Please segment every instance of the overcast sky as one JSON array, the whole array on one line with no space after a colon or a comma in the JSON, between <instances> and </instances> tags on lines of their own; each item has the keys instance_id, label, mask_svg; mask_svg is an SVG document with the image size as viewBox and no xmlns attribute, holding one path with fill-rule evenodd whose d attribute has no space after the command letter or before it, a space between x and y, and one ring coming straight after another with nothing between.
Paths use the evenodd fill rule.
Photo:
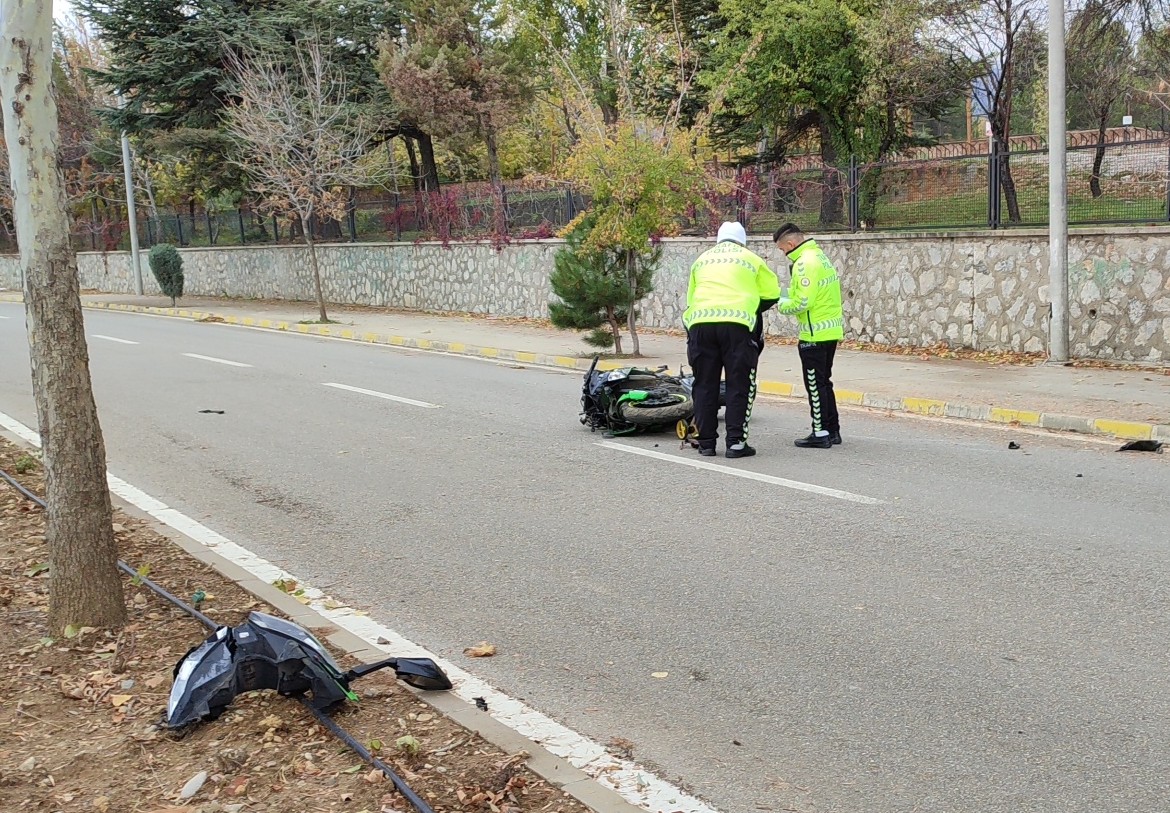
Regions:
<instances>
[{"instance_id":1,"label":"overcast sky","mask_svg":"<svg viewBox=\"0 0 1170 813\"><path fill-rule=\"evenodd\" d=\"M58 19L69 16L73 9L70 0L54 0L54 18Z\"/></svg>"}]
</instances>

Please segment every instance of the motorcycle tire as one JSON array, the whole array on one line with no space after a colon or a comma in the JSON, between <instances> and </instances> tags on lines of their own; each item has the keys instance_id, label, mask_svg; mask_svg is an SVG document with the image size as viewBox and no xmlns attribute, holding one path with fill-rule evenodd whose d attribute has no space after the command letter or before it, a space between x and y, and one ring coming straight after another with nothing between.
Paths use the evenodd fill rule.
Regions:
<instances>
[{"instance_id":1,"label":"motorcycle tire","mask_svg":"<svg viewBox=\"0 0 1170 813\"><path fill-rule=\"evenodd\" d=\"M628 422L639 426L668 425L691 418L694 411L694 403L690 396L682 392L669 394L676 402L663 404L660 400L656 399L653 406L642 406L642 402L625 402L620 405L620 412L623 419Z\"/></svg>"}]
</instances>

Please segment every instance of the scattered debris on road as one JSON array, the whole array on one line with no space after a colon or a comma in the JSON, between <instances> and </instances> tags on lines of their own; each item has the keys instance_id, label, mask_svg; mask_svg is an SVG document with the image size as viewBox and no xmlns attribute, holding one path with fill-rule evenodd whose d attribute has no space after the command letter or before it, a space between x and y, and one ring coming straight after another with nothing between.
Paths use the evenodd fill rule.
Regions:
<instances>
[{"instance_id":1,"label":"scattered debris on road","mask_svg":"<svg viewBox=\"0 0 1170 813\"><path fill-rule=\"evenodd\" d=\"M1148 440L1138 440L1127 443L1117 450L1123 452L1129 451L1162 453L1163 445L1162 441Z\"/></svg>"},{"instance_id":2,"label":"scattered debris on road","mask_svg":"<svg viewBox=\"0 0 1170 813\"><path fill-rule=\"evenodd\" d=\"M129 624L117 634L83 627L72 636L53 635L45 628L48 594L47 556L42 512L13 489L0 485L0 656L8 666L0 675L0 810L93 811L154 810L289 811L409 811L411 807L391 784L336 741L300 703L267 690L240 695L218 721L201 724L180 740L171 736L157 724L168 697L175 660L206 636L200 624L131 579L124 582ZM365 676L361 703L348 703L337 714L338 722L367 748L389 764L432 806L446 812L500 810L588 813L586 808L523 767L516 759L431 709L385 672ZM274 611L212 568L186 555L144 521L116 513L116 537L121 558L137 565L151 564L150 578L179 597L203 591L202 610L219 623L238 625L252 610ZM12 474L23 451L0 439L0 468ZM31 492L44 493L43 472L39 465L19 478ZM394 748L394 742L409 735L421 746L415 757Z\"/></svg>"}]
</instances>

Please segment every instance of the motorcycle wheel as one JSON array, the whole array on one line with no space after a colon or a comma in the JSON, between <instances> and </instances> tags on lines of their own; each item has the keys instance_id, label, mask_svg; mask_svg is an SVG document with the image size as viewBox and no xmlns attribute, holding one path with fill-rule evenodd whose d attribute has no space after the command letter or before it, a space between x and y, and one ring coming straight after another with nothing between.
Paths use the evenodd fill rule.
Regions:
<instances>
[{"instance_id":1,"label":"motorcycle wheel","mask_svg":"<svg viewBox=\"0 0 1170 813\"><path fill-rule=\"evenodd\" d=\"M662 404L660 400L656 400L654 406L641 406L639 402L628 401L621 404L620 409L622 418L630 423L642 426L659 425L668 425L690 418L694 411L694 405L690 396L683 393L671 393L670 398L675 399L673 403Z\"/></svg>"}]
</instances>

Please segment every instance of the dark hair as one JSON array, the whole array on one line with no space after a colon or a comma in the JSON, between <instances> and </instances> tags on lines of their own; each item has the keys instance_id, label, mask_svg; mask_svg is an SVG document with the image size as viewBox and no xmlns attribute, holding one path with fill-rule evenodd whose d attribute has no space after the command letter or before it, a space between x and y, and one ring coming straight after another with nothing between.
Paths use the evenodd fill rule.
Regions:
<instances>
[{"instance_id":1,"label":"dark hair","mask_svg":"<svg viewBox=\"0 0 1170 813\"><path fill-rule=\"evenodd\" d=\"M772 239L774 243L779 241L789 234L794 233L803 234L802 229L795 224L790 222L787 222L779 227L774 233Z\"/></svg>"}]
</instances>

